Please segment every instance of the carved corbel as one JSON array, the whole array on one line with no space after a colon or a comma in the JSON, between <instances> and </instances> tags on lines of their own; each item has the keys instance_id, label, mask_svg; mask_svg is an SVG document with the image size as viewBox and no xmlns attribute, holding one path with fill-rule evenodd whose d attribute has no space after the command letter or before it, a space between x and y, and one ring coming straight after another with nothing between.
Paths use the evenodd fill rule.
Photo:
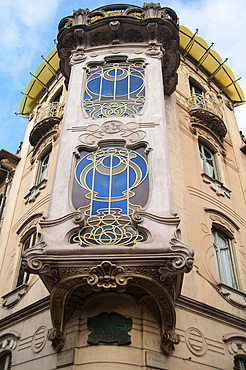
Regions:
<instances>
[{"instance_id":1,"label":"carved corbel","mask_svg":"<svg viewBox=\"0 0 246 370\"><path fill-rule=\"evenodd\" d=\"M179 344L180 340L180 339L179 335L171 331L166 331L163 335L161 343L161 348L164 354L169 355L174 351L174 345L175 345Z\"/></svg>"},{"instance_id":2,"label":"carved corbel","mask_svg":"<svg viewBox=\"0 0 246 370\"><path fill-rule=\"evenodd\" d=\"M74 50L72 50L70 57L69 65L74 65L80 63L86 59L86 55L85 55L83 47L79 46Z\"/></svg>"},{"instance_id":3,"label":"carved corbel","mask_svg":"<svg viewBox=\"0 0 246 370\"><path fill-rule=\"evenodd\" d=\"M53 328L48 330L48 341L49 339L52 343L52 346L56 352L58 352L62 349L64 345L64 341L62 337L61 331L57 328Z\"/></svg>"},{"instance_id":4,"label":"carved corbel","mask_svg":"<svg viewBox=\"0 0 246 370\"><path fill-rule=\"evenodd\" d=\"M87 284L91 286L92 290L96 292L103 290L107 291L113 289L114 289L118 292L125 292L127 284L129 279L133 279L132 277L123 275L124 271L123 267L113 264L109 261L103 261L102 263L90 269L90 273L88 277L85 277Z\"/></svg>"},{"instance_id":5,"label":"carved corbel","mask_svg":"<svg viewBox=\"0 0 246 370\"><path fill-rule=\"evenodd\" d=\"M150 45L156 44L157 42L158 25L156 22L152 22L147 25L147 27L148 37Z\"/></svg>"},{"instance_id":6,"label":"carved corbel","mask_svg":"<svg viewBox=\"0 0 246 370\"><path fill-rule=\"evenodd\" d=\"M120 41L119 38L120 22L118 21L113 21L109 22L109 27L111 31L112 35L112 43L115 44L119 44Z\"/></svg>"}]
</instances>

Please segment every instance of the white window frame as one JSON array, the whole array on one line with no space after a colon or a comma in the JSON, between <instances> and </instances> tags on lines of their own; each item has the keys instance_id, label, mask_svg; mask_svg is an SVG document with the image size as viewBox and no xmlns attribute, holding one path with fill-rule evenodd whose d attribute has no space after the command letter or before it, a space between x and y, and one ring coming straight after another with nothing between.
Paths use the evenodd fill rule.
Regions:
<instances>
[{"instance_id":1,"label":"white window frame","mask_svg":"<svg viewBox=\"0 0 246 370\"><path fill-rule=\"evenodd\" d=\"M221 283L223 283L236 289L239 289L239 286L237 274L234 257L233 250L232 240L225 232L221 231L214 226L212 229L212 234L215 256L217 272L218 277Z\"/></svg>"},{"instance_id":2,"label":"white window frame","mask_svg":"<svg viewBox=\"0 0 246 370\"><path fill-rule=\"evenodd\" d=\"M202 169L204 173L214 179L220 180L220 177L217 164L216 157L216 153L210 148L205 144L199 140L198 142L199 148L200 157L201 161ZM210 159L206 154L206 151L210 155ZM211 174L211 167L213 171L213 172L212 176Z\"/></svg>"},{"instance_id":3,"label":"white window frame","mask_svg":"<svg viewBox=\"0 0 246 370\"><path fill-rule=\"evenodd\" d=\"M43 154L40 158L39 160L37 173L36 176L35 185L38 185L43 179L47 178L48 174L49 166L50 164L51 150L52 152L51 148Z\"/></svg>"}]
</instances>

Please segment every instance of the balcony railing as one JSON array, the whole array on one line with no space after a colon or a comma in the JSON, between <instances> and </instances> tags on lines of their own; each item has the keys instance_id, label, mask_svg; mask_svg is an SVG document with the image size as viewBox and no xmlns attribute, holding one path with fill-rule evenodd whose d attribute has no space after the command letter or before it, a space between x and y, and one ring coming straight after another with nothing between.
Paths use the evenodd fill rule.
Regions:
<instances>
[{"instance_id":1,"label":"balcony railing","mask_svg":"<svg viewBox=\"0 0 246 370\"><path fill-rule=\"evenodd\" d=\"M223 115L218 102L211 97L210 95L206 95L194 93L188 100L189 108L190 111L198 109L205 110L214 114L220 118L221 120L223 116Z\"/></svg>"},{"instance_id":2,"label":"balcony railing","mask_svg":"<svg viewBox=\"0 0 246 370\"><path fill-rule=\"evenodd\" d=\"M43 103L38 110L37 113L35 121L35 126L40 122L46 119L55 117L58 118L62 118L63 114L63 108L64 108L62 104L58 102L45 102L47 103Z\"/></svg>"},{"instance_id":3,"label":"balcony railing","mask_svg":"<svg viewBox=\"0 0 246 370\"><path fill-rule=\"evenodd\" d=\"M29 140L32 146L35 146L43 136L57 125L61 120L63 116L63 112L64 106L58 102L46 102L39 106L36 115L33 129L32 130L29 137Z\"/></svg>"}]
</instances>

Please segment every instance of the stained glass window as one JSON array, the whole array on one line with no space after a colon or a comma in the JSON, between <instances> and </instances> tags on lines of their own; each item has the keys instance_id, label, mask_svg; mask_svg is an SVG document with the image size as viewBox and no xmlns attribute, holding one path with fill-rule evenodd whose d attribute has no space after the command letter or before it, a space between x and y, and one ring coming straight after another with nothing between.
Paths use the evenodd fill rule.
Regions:
<instances>
[{"instance_id":1,"label":"stained glass window","mask_svg":"<svg viewBox=\"0 0 246 370\"><path fill-rule=\"evenodd\" d=\"M147 154L144 147L132 150L122 145L104 145L94 152L80 151L80 157L77 161L75 169L72 194L72 202L75 208L84 212L86 219L86 226L77 234L71 238L71 242L78 242L82 245L107 244L112 244L133 245L135 241L140 241L145 240L145 236L136 229L132 223L131 216L135 209L140 209L147 203L149 191Z\"/></svg>"},{"instance_id":2,"label":"stained glass window","mask_svg":"<svg viewBox=\"0 0 246 370\"><path fill-rule=\"evenodd\" d=\"M96 118L112 116L131 116L140 112L143 107L145 100L145 74L143 62L127 63L129 62L110 61L112 62L107 62L103 65L96 65L88 67L84 96L84 107L87 115Z\"/></svg>"}]
</instances>

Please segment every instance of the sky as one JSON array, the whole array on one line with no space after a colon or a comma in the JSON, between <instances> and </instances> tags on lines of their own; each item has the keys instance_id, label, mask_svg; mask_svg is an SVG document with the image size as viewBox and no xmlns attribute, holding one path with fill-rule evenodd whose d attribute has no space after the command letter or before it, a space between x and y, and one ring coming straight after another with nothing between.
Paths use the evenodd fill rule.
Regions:
<instances>
[{"instance_id":1,"label":"sky","mask_svg":"<svg viewBox=\"0 0 246 370\"><path fill-rule=\"evenodd\" d=\"M20 111L20 103L23 97L20 91L25 92L27 85L31 78L29 72L35 73L36 69L42 61L41 54L46 57L50 50L54 48L54 39L56 39L59 21L65 16L72 15L74 9L85 8L92 10L101 6L110 4L110 1L98 0L92 0L88 2L84 0L44 0L36 2L32 0L0 0L0 12L2 16L2 22L0 22L0 48L1 52L0 65L0 148L15 153L24 136L27 119L14 114ZM198 36L203 37L209 46L214 41L213 49L218 52L223 60L228 59L227 64L232 70L236 79L242 77L239 83L243 89L246 97L246 70L245 66L246 54L245 28L246 24L246 0L187 0L167 0L160 3L162 7L170 7L177 13L181 24L187 27L193 32L198 28ZM246 136L246 103L235 110L239 128ZM131 4L142 6L144 1L132 0ZM113 0L113 3L124 3L124 1Z\"/></svg>"}]
</instances>

